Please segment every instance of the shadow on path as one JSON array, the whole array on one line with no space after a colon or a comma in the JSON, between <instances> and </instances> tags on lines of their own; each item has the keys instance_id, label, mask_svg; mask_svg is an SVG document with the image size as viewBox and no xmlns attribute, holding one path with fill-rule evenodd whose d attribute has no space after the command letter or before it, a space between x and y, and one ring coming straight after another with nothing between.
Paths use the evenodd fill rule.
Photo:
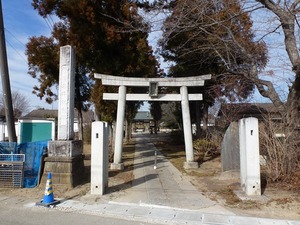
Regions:
<instances>
[{"instance_id":1,"label":"shadow on path","mask_svg":"<svg viewBox=\"0 0 300 225\"><path fill-rule=\"evenodd\" d=\"M156 179L157 177L157 175L155 174L149 174L142 177L138 178L131 181L126 182L124 183L109 187L108 188L106 192L106 194L110 194L115 192L118 191L125 190L132 187L137 186L153 179Z\"/></svg>"}]
</instances>

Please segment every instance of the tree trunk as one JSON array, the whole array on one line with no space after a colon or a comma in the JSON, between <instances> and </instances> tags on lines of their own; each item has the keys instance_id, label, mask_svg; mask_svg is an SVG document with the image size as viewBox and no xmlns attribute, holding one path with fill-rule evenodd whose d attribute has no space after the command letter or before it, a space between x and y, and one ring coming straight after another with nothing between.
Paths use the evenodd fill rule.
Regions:
<instances>
[{"instance_id":1,"label":"tree trunk","mask_svg":"<svg viewBox=\"0 0 300 225\"><path fill-rule=\"evenodd\" d=\"M158 132L157 133L158 129L158 122L156 119L154 122L154 134L157 134Z\"/></svg>"},{"instance_id":2,"label":"tree trunk","mask_svg":"<svg viewBox=\"0 0 300 225\"><path fill-rule=\"evenodd\" d=\"M199 138L201 137L201 104L198 100L196 103L196 137Z\"/></svg>"},{"instance_id":3,"label":"tree trunk","mask_svg":"<svg viewBox=\"0 0 300 225\"><path fill-rule=\"evenodd\" d=\"M207 132L208 128L208 104L204 102L203 105L203 119L202 117L203 122L203 126L202 128L204 132Z\"/></svg>"},{"instance_id":4,"label":"tree trunk","mask_svg":"<svg viewBox=\"0 0 300 225\"><path fill-rule=\"evenodd\" d=\"M125 128L125 142L128 143L130 142L131 136L131 123L127 120L126 119Z\"/></svg>"},{"instance_id":5,"label":"tree trunk","mask_svg":"<svg viewBox=\"0 0 300 225\"><path fill-rule=\"evenodd\" d=\"M77 109L78 111L78 140L80 140L84 141L83 130L83 117L81 108Z\"/></svg>"},{"instance_id":6,"label":"tree trunk","mask_svg":"<svg viewBox=\"0 0 300 225\"><path fill-rule=\"evenodd\" d=\"M80 87L80 82L79 75L80 77L79 69L80 68L76 67L75 80L75 108L77 109L78 113L78 140L82 140L83 142L83 123L82 106L81 98Z\"/></svg>"},{"instance_id":7,"label":"tree trunk","mask_svg":"<svg viewBox=\"0 0 300 225\"><path fill-rule=\"evenodd\" d=\"M111 130L110 135L111 135L110 137L111 145L114 152L115 142L115 138L116 134L115 136L116 128L115 130L116 124L114 120L111 125Z\"/></svg>"}]
</instances>

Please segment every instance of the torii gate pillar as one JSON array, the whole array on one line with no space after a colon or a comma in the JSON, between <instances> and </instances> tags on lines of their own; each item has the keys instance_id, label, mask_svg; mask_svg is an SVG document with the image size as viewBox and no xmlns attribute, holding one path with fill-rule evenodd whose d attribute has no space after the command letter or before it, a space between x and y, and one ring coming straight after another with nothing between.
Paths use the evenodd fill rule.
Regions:
<instances>
[{"instance_id":1,"label":"torii gate pillar","mask_svg":"<svg viewBox=\"0 0 300 225\"><path fill-rule=\"evenodd\" d=\"M126 87L122 85L123 86L119 86L118 101L117 111L116 130L115 148L114 153L114 161L111 165L111 169L122 170L124 169L124 165L122 162L122 155L124 130L125 109L126 101Z\"/></svg>"},{"instance_id":2,"label":"torii gate pillar","mask_svg":"<svg viewBox=\"0 0 300 225\"><path fill-rule=\"evenodd\" d=\"M182 98L181 100L182 112L183 125L184 133L185 146L186 156L186 162L184 162L184 168L187 169L194 168L198 168L198 163L194 161L193 146L192 133L192 129L190 115L189 102L188 95L188 91L186 86L182 86L180 89L180 93Z\"/></svg>"}]
</instances>

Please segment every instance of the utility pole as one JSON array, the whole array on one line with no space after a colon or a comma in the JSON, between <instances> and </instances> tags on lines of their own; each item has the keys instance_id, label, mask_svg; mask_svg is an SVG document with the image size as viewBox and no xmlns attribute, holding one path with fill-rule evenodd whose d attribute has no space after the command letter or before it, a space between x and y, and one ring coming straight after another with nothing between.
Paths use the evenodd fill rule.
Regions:
<instances>
[{"instance_id":1,"label":"utility pole","mask_svg":"<svg viewBox=\"0 0 300 225\"><path fill-rule=\"evenodd\" d=\"M1 73L2 85L3 99L5 111L7 126L9 141L10 142L17 142L15 127L14 116L13 108L12 103L11 90L10 86L9 73L8 69L7 56L5 40L4 24L3 19L2 4L2 0L0 0L0 61Z\"/></svg>"}]
</instances>

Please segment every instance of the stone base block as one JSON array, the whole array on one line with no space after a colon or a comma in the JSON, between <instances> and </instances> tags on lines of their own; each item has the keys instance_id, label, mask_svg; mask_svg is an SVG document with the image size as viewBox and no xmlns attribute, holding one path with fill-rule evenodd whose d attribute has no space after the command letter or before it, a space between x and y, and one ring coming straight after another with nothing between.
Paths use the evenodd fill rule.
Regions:
<instances>
[{"instance_id":1,"label":"stone base block","mask_svg":"<svg viewBox=\"0 0 300 225\"><path fill-rule=\"evenodd\" d=\"M113 163L110 165L110 169L115 170L124 170L124 163Z\"/></svg>"},{"instance_id":2,"label":"stone base block","mask_svg":"<svg viewBox=\"0 0 300 225\"><path fill-rule=\"evenodd\" d=\"M199 168L199 163L197 162L184 162L184 166L183 164L184 169L192 169Z\"/></svg>"},{"instance_id":3,"label":"stone base block","mask_svg":"<svg viewBox=\"0 0 300 225\"><path fill-rule=\"evenodd\" d=\"M53 185L63 185L69 187L74 187L81 183L85 175L84 162L84 157L85 156L81 155L80 156L72 157L46 157L44 161L45 161L44 174L43 173L41 184L46 184L48 171L49 172L51 172L52 176L52 181Z\"/></svg>"},{"instance_id":4,"label":"stone base block","mask_svg":"<svg viewBox=\"0 0 300 225\"><path fill-rule=\"evenodd\" d=\"M265 195L254 195L250 196L245 193L246 192L239 190L238 190L234 191L234 192L238 198L242 200L243 201L250 201L248 200L253 201L263 202L265 203L269 201L270 199Z\"/></svg>"},{"instance_id":5,"label":"stone base block","mask_svg":"<svg viewBox=\"0 0 300 225\"><path fill-rule=\"evenodd\" d=\"M79 156L83 154L83 142L80 140L71 140L63 141L57 140L59 141L49 141L48 144L48 156L51 157L70 157Z\"/></svg>"}]
</instances>

